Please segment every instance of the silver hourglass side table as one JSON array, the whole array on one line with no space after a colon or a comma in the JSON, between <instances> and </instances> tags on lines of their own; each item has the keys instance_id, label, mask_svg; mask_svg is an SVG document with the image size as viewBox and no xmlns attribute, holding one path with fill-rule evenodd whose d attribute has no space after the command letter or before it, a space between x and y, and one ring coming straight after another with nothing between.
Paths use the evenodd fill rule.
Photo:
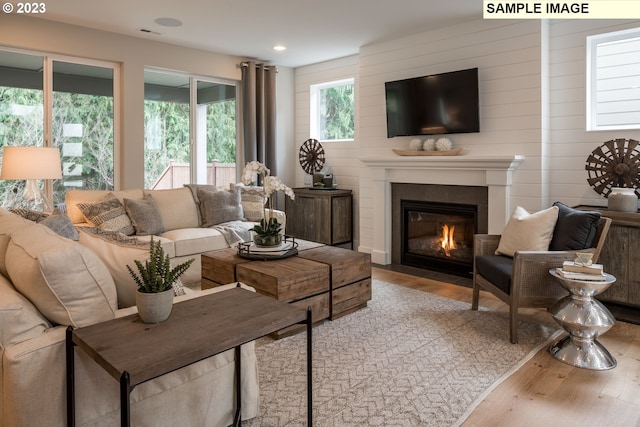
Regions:
<instances>
[{"instance_id":1,"label":"silver hourglass side table","mask_svg":"<svg viewBox=\"0 0 640 427\"><path fill-rule=\"evenodd\" d=\"M549 310L553 317L569 334L551 346L549 350L552 356L558 360L573 366L595 370L605 370L614 368L618 362L601 343L597 341L597 337L608 331L615 323L615 318L605 306L593 297L604 291L616 281L615 277L605 273L605 281L587 281L563 278L553 269L548 271L570 294L554 304Z\"/></svg>"}]
</instances>

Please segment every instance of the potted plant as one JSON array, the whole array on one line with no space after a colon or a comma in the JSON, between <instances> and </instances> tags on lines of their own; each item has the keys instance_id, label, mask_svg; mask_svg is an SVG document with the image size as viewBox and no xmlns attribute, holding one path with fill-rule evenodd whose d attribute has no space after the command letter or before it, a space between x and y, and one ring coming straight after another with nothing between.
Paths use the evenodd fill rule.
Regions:
<instances>
[{"instance_id":1,"label":"potted plant","mask_svg":"<svg viewBox=\"0 0 640 427\"><path fill-rule=\"evenodd\" d=\"M152 237L150 243L150 257L143 265L140 261L135 260L139 275L127 264L127 268L138 287L136 294L136 303L139 315L144 323L159 323L167 319L172 309L174 292L173 286L195 260L191 259L171 269L169 256L165 254L160 241L155 242Z\"/></svg>"},{"instance_id":2,"label":"potted plant","mask_svg":"<svg viewBox=\"0 0 640 427\"><path fill-rule=\"evenodd\" d=\"M254 244L259 247L269 247L281 245L282 240L282 226L274 215L273 206L273 194L278 191L283 191L291 200L295 200L295 194L291 188L283 184L281 180L275 176L270 176L270 170L263 164L257 161L253 161L246 164L242 174L242 180L245 185L250 185L257 182L258 176L262 176L262 183L267 201L263 207L264 213L263 217L258 224L253 227L250 231L254 231ZM266 209L267 204L269 209L267 213Z\"/></svg>"}]
</instances>

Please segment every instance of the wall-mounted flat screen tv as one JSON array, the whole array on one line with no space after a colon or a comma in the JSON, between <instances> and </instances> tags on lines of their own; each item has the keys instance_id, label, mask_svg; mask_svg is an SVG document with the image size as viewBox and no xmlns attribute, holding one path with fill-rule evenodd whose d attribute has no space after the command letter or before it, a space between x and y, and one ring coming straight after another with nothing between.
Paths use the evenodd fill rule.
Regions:
<instances>
[{"instance_id":1,"label":"wall-mounted flat screen tv","mask_svg":"<svg viewBox=\"0 0 640 427\"><path fill-rule=\"evenodd\" d=\"M387 129L387 137L460 133L479 132L478 68L463 70L395 81L385 82Z\"/></svg>"}]
</instances>

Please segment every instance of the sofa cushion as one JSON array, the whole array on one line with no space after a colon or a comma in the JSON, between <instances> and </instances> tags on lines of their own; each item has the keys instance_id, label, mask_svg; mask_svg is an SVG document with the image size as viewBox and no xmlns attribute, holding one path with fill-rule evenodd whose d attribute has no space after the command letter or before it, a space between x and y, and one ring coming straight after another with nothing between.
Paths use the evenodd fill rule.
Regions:
<instances>
[{"instance_id":1,"label":"sofa cushion","mask_svg":"<svg viewBox=\"0 0 640 427\"><path fill-rule=\"evenodd\" d=\"M185 228L199 227L200 223L198 213L198 208L196 203L189 188L181 188L162 190L145 190L145 195L151 195L156 203L162 220L163 225L165 230L171 230Z\"/></svg>"},{"instance_id":2,"label":"sofa cushion","mask_svg":"<svg viewBox=\"0 0 640 427\"><path fill-rule=\"evenodd\" d=\"M509 257L500 255L480 255L475 258L476 269L479 274L499 288L507 294L510 294L510 287L513 259Z\"/></svg>"},{"instance_id":3,"label":"sofa cushion","mask_svg":"<svg viewBox=\"0 0 640 427\"><path fill-rule=\"evenodd\" d=\"M213 192L198 188L197 192L200 203L200 208L202 223L202 227L210 227L214 225L236 220L243 220L243 215L240 192L237 188L232 191L221 190Z\"/></svg>"},{"instance_id":4,"label":"sofa cushion","mask_svg":"<svg viewBox=\"0 0 640 427\"><path fill-rule=\"evenodd\" d=\"M26 208L15 208L10 210L10 212L20 216L23 218L36 223L40 222L50 215L44 212Z\"/></svg>"},{"instance_id":5,"label":"sofa cushion","mask_svg":"<svg viewBox=\"0 0 640 427\"><path fill-rule=\"evenodd\" d=\"M267 201L263 186L246 186L243 184L232 184L230 186L231 190L238 188L241 194L241 204L243 209L244 217L247 221L257 222L264 218L264 208Z\"/></svg>"},{"instance_id":6,"label":"sofa cushion","mask_svg":"<svg viewBox=\"0 0 640 427\"><path fill-rule=\"evenodd\" d=\"M34 223L22 217L12 213L0 207L0 273L6 277L8 277L8 273L6 267L5 255L10 239L12 233Z\"/></svg>"},{"instance_id":7,"label":"sofa cushion","mask_svg":"<svg viewBox=\"0 0 640 427\"><path fill-rule=\"evenodd\" d=\"M79 242L96 254L105 265L113 278L117 292L118 307L122 308L135 305L135 293L137 286L125 266L130 265L136 272L135 259L143 262L149 259L150 236L126 236L115 233L105 233L98 230L86 227L80 227L80 238ZM172 241L154 235L154 241L160 241L164 251L171 259L175 257L174 245Z\"/></svg>"},{"instance_id":8,"label":"sofa cushion","mask_svg":"<svg viewBox=\"0 0 640 427\"><path fill-rule=\"evenodd\" d=\"M550 250L554 251L577 250L586 249L592 247L597 231L601 216L600 212L594 211L583 211L569 207L560 202L553 203L559 208L558 218L550 245Z\"/></svg>"},{"instance_id":9,"label":"sofa cushion","mask_svg":"<svg viewBox=\"0 0 640 427\"><path fill-rule=\"evenodd\" d=\"M136 235L154 235L162 233L165 229L157 204L151 195L145 195L142 200L137 200L125 198L124 203L126 211L133 225Z\"/></svg>"},{"instance_id":10,"label":"sofa cushion","mask_svg":"<svg viewBox=\"0 0 640 427\"><path fill-rule=\"evenodd\" d=\"M4 276L0 275L0 326L0 346L6 348L10 346L27 340L40 335L46 331L51 325L26 298L22 296Z\"/></svg>"},{"instance_id":11,"label":"sofa cushion","mask_svg":"<svg viewBox=\"0 0 640 427\"><path fill-rule=\"evenodd\" d=\"M212 228L182 228L184 229L172 230L160 234L160 237L174 241L175 251L175 256L185 256L192 255L214 250L223 249L228 247L226 240L220 232Z\"/></svg>"},{"instance_id":12,"label":"sofa cushion","mask_svg":"<svg viewBox=\"0 0 640 427\"><path fill-rule=\"evenodd\" d=\"M7 249L6 261L9 277L17 290L31 301L51 323L80 327L113 318L117 305L116 288L107 268L93 252L78 243L57 235L46 227L38 224L31 225L13 233Z\"/></svg>"},{"instance_id":13,"label":"sofa cushion","mask_svg":"<svg viewBox=\"0 0 640 427\"><path fill-rule=\"evenodd\" d=\"M501 236L496 253L513 257L516 251L547 251L552 238L554 229L558 216L558 212L559 208L555 206L531 214L519 205L513 212Z\"/></svg>"},{"instance_id":14,"label":"sofa cushion","mask_svg":"<svg viewBox=\"0 0 640 427\"><path fill-rule=\"evenodd\" d=\"M88 202L78 203L78 207L82 212L87 223L104 231L109 231L120 232L126 235L132 235L135 231L129 218L122 204L114 194L108 193L101 201L89 203Z\"/></svg>"},{"instance_id":15,"label":"sofa cushion","mask_svg":"<svg viewBox=\"0 0 640 427\"><path fill-rule=\"evenodd\" d=\"M65 198L66 212L70 219L75 224L84 223L85 221L84 215L77 205L80 203L91 203L101 201L107 194L111 193L116 196L121 203L123 202L124 198L135 199L142 199L144 195L142 189L134 189L118 191L100 190L77 190L73 189L67 191L65 194Z\"/></svg>"}]
</instances>

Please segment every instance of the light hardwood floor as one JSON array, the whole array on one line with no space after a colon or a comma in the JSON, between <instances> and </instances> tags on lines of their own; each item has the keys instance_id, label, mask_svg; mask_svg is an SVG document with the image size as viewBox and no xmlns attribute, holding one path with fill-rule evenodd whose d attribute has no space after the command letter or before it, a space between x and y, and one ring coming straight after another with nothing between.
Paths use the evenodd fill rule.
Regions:
<instances>
[{"instance_id":1,"label":"light hardwood floor","mask_svg":"<svg viewBox=\"0 0 640 427\"><path fill-rule=\"evenodd\" d=\"M640 426L640 326L618 321L613 328L598 339L617 359L618 367L607 371L593 371L573 367L552 359L546 348L542 350L516 372L497 387L473 412L461 426L466 427L523 427L527 426L598 427L615 427ZM373 278L470 303L472 296L472 289L374 267ZM508 307L492 295L481 292L480 305L491 309L507 311ZM521 315L532 319L551 316L545 309L523 309ZM504 340L508 340L508 332L506 328Z\"/></svg>"}]
</instances>

